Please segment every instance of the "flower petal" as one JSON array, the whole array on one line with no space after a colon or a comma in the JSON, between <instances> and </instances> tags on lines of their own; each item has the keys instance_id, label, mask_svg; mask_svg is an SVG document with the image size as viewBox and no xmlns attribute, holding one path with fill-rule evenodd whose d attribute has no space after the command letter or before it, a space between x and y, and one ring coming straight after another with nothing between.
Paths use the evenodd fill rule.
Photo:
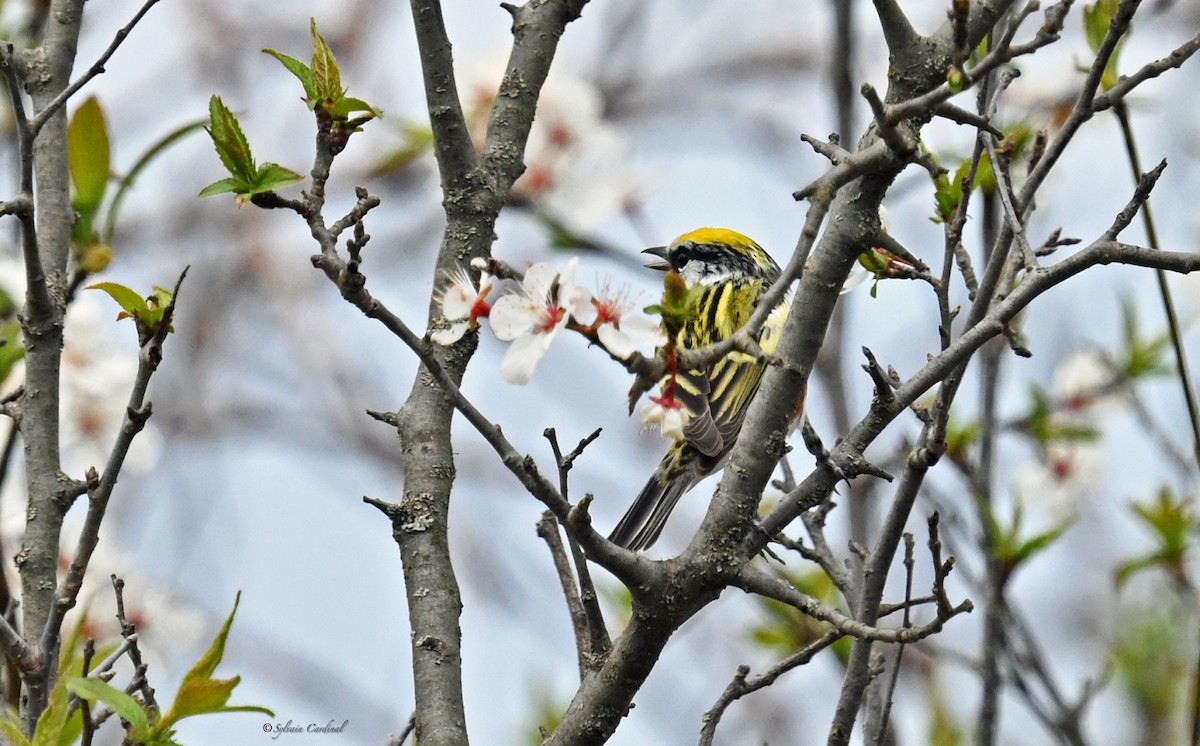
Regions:
<instances>
[{"instance_id":1,"label":"flower petal","mask_svg":"<svg viewBox=\"0 0 1200 746\"><path fill-rule=\"evenodd\" d=\"M578 258L576 257L569 260L566 267L559 275L560 299L560 303L566 304L571 302L576 290L574 279L579 262Z\"/></svg>"},{"instance_id":2,"label":"flower petal","mask_svg":"<svg viewBox=\"0 0 1200 746\"><path fill-rule=\"evenodd\" d=\"M544 335L524 334L516 338L511 345L501 363L500 372L505 381L514 385L525 385L530 381L538 363L545 353L546 348L539 337Z\"/></svg>"},{"instance_id":3,"label":"flower petal","mask_svg":"<svg viewBox=\"0 0 1200 746\"><path fill-rule=\"evenodd\" d=\"M513 340L522 334L526 334L533 326L537 317L537 308L530 303L529 299L519 294L509 294L498 298L492 307L489 317L489 321L492 331L498 339L505 341Z\"/></svg>"},{"instance_id":4,"label":"flower petal","mask_svg":"<svg viewBox=\"0 0 1200 746\"><path fill-rule=\"evenodd\" d=\"M529 299L540 305L547 300L551 286L559 275L558 270L548 263L537 263L527 268L522 284L522 290Z\"/></svg>"},{"instance_id":5,"label":"flower petal","mask_svg":"<svg viewBox=\"0 0 1200 746\"><path fill-rule=\"evenodd\" d=\"M435 331L430 335L430 339L438 345L448 346L456 342L463 337L469 327L469 321L461 321L446 328Z\"/></svg>"},{"instance_id":6,"label":"flower petal","mask_svg":"<svg viewBox=\"0 0 1200 746\"><path fill-rule=\"evenodd\" d=\"M856 266L855 270L852 271L844 282L839 294L845 294L853 290L874 277L874 273L864 268Z\"/></svg>"},{"instance_id":7,"label":"flower petal","mask_svg":"<svg viewBox=\"0 0 1200 746\"><path fill-rule=\"evenodd\" d=\"M477 295L474 287L467 282L457 281L446 289L443 295L442 310L443 315L449 320L461 319L467 317Z\"/></svg>"},{"instance_id":8,"label":"flower petal","mask_svg":"<svg viewBox=\"0 0 1200 746\"><path fill-rule=\"evenodd\" d=\"M578 323L585 326L590 326L596 319L598 314L591 292L584 288L577 288L574 294L574 297L570 299L571 304L569 309L571 314Z\"/></svg>"},{"instance_id":9,"label":"flower petal","mask_svg":"<svg viewBox=\"0 0 1200 746\"><path fill-rule=\"evenodd\" d=\"M630 357L635 350L635 346L629 335L609 324L603 324L597 330L597 335L600 341L609 352L620 359L624 360Z\"/></svg>"},{"instance_id":10,"label":"flower petal","mask_svg":"<svg viewBox=\"0 0 1200 746\"><path fill-rule=\"evenodd\" d=\"M658 426L661 435L672 440L678 440L684 437L683 428L690 416L686 408L681 406L665 407L656 401L652 401L639 412L640 420L648 427Z\"/></svg>"},{"instance_id":11,"label":"flower petal","mask_svg":"<svg viewBox=\"0 0 1200 746\"><path fill-rule=\"evenodd\" d=\"M687 419L686 410L680 408L667 410L660 427L660 432L662 436L673 440L682 440L684 437L683 427Z\"/></svg>"},{"instance_id":12,"label":"flower petal","mask_svg":"<svg viewBox=\"0 0 1200 746\"><path fill-rule=\"evenodd\" d=\"M658 317L652 317L639 314L621 316L621 328L635 343L642 344L656 348L666 344L667 338L661 327Z\"/></svg>"}]
</instances>

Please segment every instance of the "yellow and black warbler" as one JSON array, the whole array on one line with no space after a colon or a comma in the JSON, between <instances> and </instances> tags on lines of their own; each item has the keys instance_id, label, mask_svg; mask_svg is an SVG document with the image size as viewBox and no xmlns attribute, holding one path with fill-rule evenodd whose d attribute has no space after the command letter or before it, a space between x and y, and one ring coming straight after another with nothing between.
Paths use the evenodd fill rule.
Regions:
<instances>
[{"instance_id":1,"label":"yellow and black warbler","mask_svg":"<svg viewBox=\"0 0 1200 746\"><path fill-rule=\"evenodd\" d=\"M683 427L683 438L676 440L608 539L635 552L646 549L656 541L679 498L707 476L723 467L742 425L748 407L761 382L766 363L736 351L699 370L678 371L672 384L664 381L689 415ZM668 246L645 250L663 260L647 265L652 269L677 271L687 284L704 287L691 317L678 333L676 345L686 349L697 349L731 336L750 318L761 296L782 273L774 260L752 239L729 229L703 228L681 235ZM765 353L774 353L788 308L786 299L776 308L760 332L759 345Z\"/></svg>"}]
</instances>

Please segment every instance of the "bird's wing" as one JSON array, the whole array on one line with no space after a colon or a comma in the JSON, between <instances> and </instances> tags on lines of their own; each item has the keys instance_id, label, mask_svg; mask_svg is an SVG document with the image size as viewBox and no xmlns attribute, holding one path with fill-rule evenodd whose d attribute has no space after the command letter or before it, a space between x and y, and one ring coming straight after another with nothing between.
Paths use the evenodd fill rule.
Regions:
<instances>
[{"instance_id":1,"label":"bird's wing","mask_svg":"<svg viewBox=\"0 0 1200 746\"><path fill-rule=\"evenodd\" d=\"M709 412L721 439L726 446L731 446L742 425L746 411L760 384L766 366L743 353L733 353L713 364L710 375Z\"/></svg>"},{"instance_id":2,"label":"bird's wing","mask_svg":"<svg viewBox=\"0 0 1200 746\"><path fill-rule=\"evenodd\" d=\"M761 379L763 365L742 353L733 353L701 370L681 371L677 377L678 389L677 394L692 415L684 427L685 438L698 451L715 462L727 453L740 428L746 409ZM724 339L739 328L752 308L752 303L741 303L745 294L758 294L758 285L733 286L729 283L710 287L699 300L693 324L686 329L681 340L683 346L693 349Z\"/></svg>"},{"instance_id":3,"label":"bird's wing","mask_svg":"<svg viewBox=\"0 0 1200 746\"><path fill-rule=\"evenodd\" d=\"M713 416L710 403L711 383L708 371L680 371L677 377L676 397L684 404L691 416L685 424L683 430L686 440L698 451L707 456L717 456L724 449L725 439Z\"/></svg>"}]
</instances>

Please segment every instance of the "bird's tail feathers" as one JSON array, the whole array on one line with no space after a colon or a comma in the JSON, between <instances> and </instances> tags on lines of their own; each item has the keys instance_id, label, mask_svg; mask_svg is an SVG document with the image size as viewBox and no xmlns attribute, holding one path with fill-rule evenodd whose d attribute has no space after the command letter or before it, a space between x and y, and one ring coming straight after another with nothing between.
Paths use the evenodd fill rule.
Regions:
<instances>
[{"instance_id":1,"label":"bird's tail feathers","mask_svg":"<svg viewBox=\"0 0 1200 746\"><path fill-rule=\"evenodd\" d=\"M668 468L679 465L673 463L671 452L639 494L609 537L610 541L633 551L641 551L647 549L658 539L669 516L683 494L697 482L694 468Z\"/></svg>"}]
</instances>

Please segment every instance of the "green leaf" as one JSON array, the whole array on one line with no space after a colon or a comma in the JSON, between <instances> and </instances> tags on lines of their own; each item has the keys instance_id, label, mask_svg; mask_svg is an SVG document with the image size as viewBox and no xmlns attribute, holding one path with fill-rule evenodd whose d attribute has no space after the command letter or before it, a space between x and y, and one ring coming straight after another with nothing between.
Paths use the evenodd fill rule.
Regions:
<instances>
[{"instance_id":1,"label":"green leaf","mask_svg":"<svg viewBox=\"0 0 1200 746\"><path fill-rule=\"evenodd\" d=\"M249 145L236 118L216 95L210 97L210 121L207 130L213 140L218 155L228 171L235 178L247 183L253 183L257 170Z\"/></svg>"},{"instance_id":2,"label":"green leaf","mask_svg":"<svg viewBox=\"0 0 1200 746\"><path fill-rule=\"evenodd\" d=\"M969 421L965 423L952 419L947 423L945 435L946 452L952 459L961 459L967 455L967 451L977 439L980 431L980 423L976 421Z\"/></svg>"},{"instance_id":3,"label":"green leaf","mask_svg":"<svg viewBox=\"0 0 1200 746\"><path fill-rule=\"evenodd\" d=\"M759 645L773 649L781 655L787 655L817 640L830 629L829 625L804 614L791 606L771 599L758 598L759 608L766 614L767 620L749 630L751 638ZM829 606L838 606L838 591L826 574L819 569L805 572L780 572L778 576L801 592L814 598Z\"/></svg>"},{"instance_id":4,"label":"green leaf","mask_svg":"<svg viewBox=\"0 0 1200 746\"><path fill-rule=\"evenodd\" d=\"M218 712L223 709L234 689L240 681L240 677L236 676L231 679L224 680L208 679L186 679L181 685L166 719L173 723L190 716Z\"/></svg>"},{"instance_id":5,"label":"green leaf","mask_svg":"<svg viewBox=\"0 0 1200 746\"><path fill-rule=\"evenodd\" d=\"M930 703L931 712L929 719L928 734L926 742L931 746L963 746L968 743L966 735L956 722L946 705L931 668L927 675L929 679L928 686L929 692L927 699Z\"/></svg>"},{"instance_id":6,"label":"green leaf","mask_svg":"<svg viewBox=\"0 0 1200 746\"><path fill-rule=\"evenodd\" d=\"M1056 418L1048 396L1039 386L1034 383L1031 387L1031 400L1030 411L1025 420L1027 431L1030 437L1042 448L1056 442L1091 442L1099 439L1100 431L1092 425L1074 423Z\"/></svg>"},{"instance_id":7,"label":"green leaf","mask_svg":"<svg viewBox=\"0 0 1200 746\"><path fill-rule=\"evenodd\" d=\"M1162 565L1170 558L1167 554L1159 550L1118 563L1114 572L1114 585L1117 590L1121 590L1132 576L1141 571Z\"/></svg>"},{"instance_id":8,"label":"green leaf","mask_svg":"<svg viewBox=\"0 0 1200 746\"><path fill-rule=\"evenodd\" d=\"M48 705L38 718L32 741L32 746L59 746L66 728L69 711L65 687L57 685L51 689Z\"/></svg>"},{"instance_id":9,"label":"green leaf","mask_svg":"<svg viewBox=\"0 0 1200 746\"><path fill-rule=\"evenodd\" d=\"M271 191L275 189L303 181L303 175L274 163L265 163L258 171L254 184L250 187L248 194L256 194Z\"/></svg>"},{"instance_id":10,"label":"green leaf","mask_svg":"<svg viewBox=\"0 0 1200 746\"><path fill-rule=\"evenodd\" d=\"M240 590L233 609L210 646L184 677L172 706L163 717L158 730L165 730L183 718L203 714L221 712L258 712L273 717L274 713L269 709L253 706L242 706L228 707L226 704L233 690L240 682L240 676L222 680L212 679L211 676L222 659L228 635L240 601Z\"/></svg>"},{"instance_id":11,"label":"green leaf","mask_svg":"<svg viewBox=\"0 0 1200 746\"><path fill-rule=\"evenodd\" d=\"M1088 44L1093 53L1098 52L1107 32L1118 5L1118 0L1099 0L1093 4L1084 6L1083 11L1084 29Z\"/></svg>"},{"instance_id":12,"label":"green leaf","mask_svg":"<svg viewBox=\"0 0 1200 746\"><path fill-rule=\"evenodd\" d=\"M1070 526L1070 520L1051 529L1023 541L1017 546L1013 558L1016 563L1022 562L1048 547L1056 539Z\"/></svg>"},{"instance_id":13,"label":"green leaf","mask_svg":"<svg viewBox=\"0 0 1200 746\"><path fill-rule=\"evenodd\" d=\"M977 166L975 179L972 189L978 188L988 195L994 194L997 188L997 183L990 157L987 153L982 153Z\"/></svg>"},{"instance_id":14,"label":"green leaf","mask_svg":"<svg viewBox=\"0 0 1200 746\"><path fill-rule=\"evenodd\" d=\"M1017 568L1048 547L1071 526L1073 519L1067 519L1048 530L1026 539L1022 537L1021 527L1023 519L1023 511L1019 501L1015 506L1010 526L1002 526L989 505L981 504L985 526L992 541L992 555L1001 568L1001 583L1005 583Z\"/></svg>"},{"instance_id":15,"label":"green leaf","mask_svg":"<svg viewBox=\"0 0 1200 746\"><path fill-rule=\"evenodd\" d=\"M318 101L318 93L313 70L302 62L295 58L266 47L262 52L274 57L301 82L305 92L305 99L310 102Z\"/></svg>"},{"instance_id":16,"label":"green leaf","mask_svg":"<svg viewBox=\"0 0 1200 746\"><path fill-rule=\"evenodd\" d=\"M969 66L972 67L987 56L990 45L991 35L989 34L981 38L980 41L972 53Z\"/></svg>"},{"instance_id":17,"label":"green leaf","mask_svg":"<svg viewBox=\"0 0 1200 746\"><path fill-rule=\"evenodd\" d=\"M1141 606L1134 612L1114 620L1113 630L1119 636L1114 642L1111 652L1112 667L1128 701L1133 705L1144 723L1167 724L1182 714L1189 673L1189 661L1195 655L1191 652L1191 627L1189 617L1167 598L1160 598L1152 605Z\"/></svg>"},{"instance_id":18,"label":"green leaf","mask_svg":"<svg viewBox=\"0 0 1200 746\"><path fill-rule=\"evenodd\" d=\"M235 603L233 608L210 646L185 676L181 685L185 685L191 680L209 679L222 659L228 635L240 602L240 590L235 597Z\"/></svg>"},{"instance_id":19,"label":"green leaf","mask_svg":"<svg viewBox=\"0 0 1200 746\"><path fill-rule=\"evenodd\" d=\"M102 201L110 175L110 149L104 114L96 98L91 96L75 112L67 126L67 158L70 177L75 191L73 207L82 216L87 216L89 224L91 216L97 211Z\"/></svg>"},{"instance_id":20,"label":"green leaf","mask_svg":"<svg viewBox=\"0 0 1200 746\"><path fill-rule=\"evenodd\" d=\"M1099 0L1095 3L1084 7L1083 19L1085 33L1089 46L1094 53L1099 51L1101 45L1105 39L1118 6L1118 0ZM1118 59L1125 40L1124 35L1116 44L1101 76L1100 85L1101 90L1108 91L1118 82L1119 78L1117 71Z\"/></svg>"},{"instance_id":21,"label":"green leaf","mask_svg":"<svg viewBox=\"0 0 1200 746\"><path fill-rule=\"evenodd\" d=\"M1143 339L1139 328L1135 304L1126 296L1122 301L1122 335L1123 349L1116 363L1123 376L1131 379L1171 374L1172 368L1163 358L1169 341L1166 334L1150 339Z\"/></svg>"},{"instance_id":22,"label":"green leaf","mask_svg":"<svg viewBox=\"0 0 1200 746\"><path fill-rule=\"evenodd\" d=\"M860 265L877 276L881 275L887 268L887 258L878 250L872 248L859 254L857 260Z\"/></svg>"},{"instance_id":23,"label":"green leaf","mask_svg":"<svg viewBox=\"0 0 1200 746\"><path fill-rule=\"evenodd\" d=\"M386 174L400 169L410 164L417 158L432 149L433 143L432 129L427 123L407 122L399 126L402 139L400 146L389 153L371 169L370 174L374 176Z\"/></svg>"},{"instance_id":24,"label":"green leaf","mask_svg":"<svg viewBox=\"0 0 1200 746\"><path fill-rule=\"evenodd\" d=\"M163 320L165 312L171 301L172 295L171 291L155 286L151 294L144 299L128 287L112 282L103 282L87 286L85 289L96 289L108 293L123 310L118 315L116 321L131 317L139 328L139 338L145 337L144 332L151 334L157 331ZM168 331L174 331L172 326Z\"/></svg>"},{"instance_id":25,"label":"green leaf","mask_svg":"<svg viewBox=\"0 0 1200 746\"><path fill-rule=\"evenodd\" d=\"M239 194L244 194L247 190L251 188L249 184L239 179L230 177L211 183L199 192L198 196L203 197L231 192Z\"/></svg>"},{"instance_id":26,"label":"green leaf","mask_svg":"<svg viewBox=\"0 0 1200 746\"><path fill-rule=\"evenodd\" d=\"M13 318L0 323L0 362L0 383L6 381L17 363L24 358L25 352L21 327L19 320Z\"/></svg>"},{"instance_id":27,"label":"green leaf","mask_svg":"<svg viewBox=\"0 0 1200 746\"><path fill-rule=\"evenodd\" d=\"M933 177L935 191L935 212L934 223L940 223L949 222L953 217L962 198L962 189L961 182L966 173L960 165L960 173L956 172L955 176L952 180L944 172ZM966 165L969 169L969 161Z\"/></svg>"},{"instance_id":28,"label":"green leaf","mask_svg":"<svg viewBox=\"0 0 1200 746\"><path fill-rule=\"evenodd\" d=\"M101 239L103 243L110 245L115 228L115 223L121 206L128 191L133 187L137 177L156 158L167 149L187 136L204 128L205 120L195 120L168 133L152 145L138 158L125 176L119 181L117 190L113 197L107 212L105 226Z\"/></svg>"},{"instance_id":29,"label":"green leaf","mask_svg":"<svg viewBox=\"0 0 1200 746\"><path fill-rule=\"evenodd\" d=\"M1164 487L1158 491L1156 503L1134 503L1132 508L1136 515L1155 531L1164 549L1176 553L1182 553L1190 545L1190 538L1194 525L1193 518L1185 499L1175 500L1170 490Z\"/></svg>"},{"instance_id":30,"label":"green leaf","mask_svg":"<svg viewBox=\"0 0 1200 746\"><path fill-rule=\"evenodd\" d=\"M113 282L102 282L87 286L87 289L96 289L108 293L119 306L123 309L124 313L118 316L118 320L127 317L137 318L137 314L145 308L145 301L139 294L127 287Z\"/></svg>"},{"instance_id":31,"label":"green leaf","mask_svg":"<svg viewBox=\"0 0 1200 746\"><path fill-rule=\"evenodd\" d=\"M366 113L365 119L375 118L381 116L382 112L378 109L362 100L357 98L344 96L335 100L334 106L330 110L330 114L336 119L341 120L349 118L350 114L361 111Z\"/></svg>"},{"instance_id":32,"label":"green leaf","mask_svg":"<svg viewBox=\"0 0 1200 746\"><path fill-rule=\"evenodd\" d=\"M134 727L144 732L149 731L150 725L146 711L140 703L124 692L99 679L88 677L67 677L66 686L73 693L86 700L100 702Z\"/></svg>"},{"instance_id":33,"label":"green leaf","mask_svg":"<svg viewBox=\"0 0 1200 746\"><path fill-rule=\"evenodd\" d=\"M0 733L6 740L10 746L31 746L29 739L25 736L18 716L15 711L9 710L0 722Z\"/></svg>"},{"instance_id":34,"label":"green leaf","mask_svg":"<svg viewBox=\"0 0 1200 746\"><path fill-rule=\"evenodd\" d=\"M312 41L312 70L316 92L315 103L325 99L336 101L344 96L345 91L341 86L339 70L335 58L327 44L317 31L315 19L310 19L310 29Z\"/></svg>"},{"instance_id":35,"label":"green leaf","mask_svg":"<svg viewBox=\"0 0 1200 746\"><path fill-rule=\"evenodd\" d=\"M217 97L213 96L210 102L210 125L208 129L218 153L232 177L211 183L199 192L201 197L230 192L234 193L242 204L252 195L267 192L277 188L299 182L303 178L300 174L273 163L266 163L261 168L256 166L245 138L236 119Z\"/></svg>"}]
</instances>

